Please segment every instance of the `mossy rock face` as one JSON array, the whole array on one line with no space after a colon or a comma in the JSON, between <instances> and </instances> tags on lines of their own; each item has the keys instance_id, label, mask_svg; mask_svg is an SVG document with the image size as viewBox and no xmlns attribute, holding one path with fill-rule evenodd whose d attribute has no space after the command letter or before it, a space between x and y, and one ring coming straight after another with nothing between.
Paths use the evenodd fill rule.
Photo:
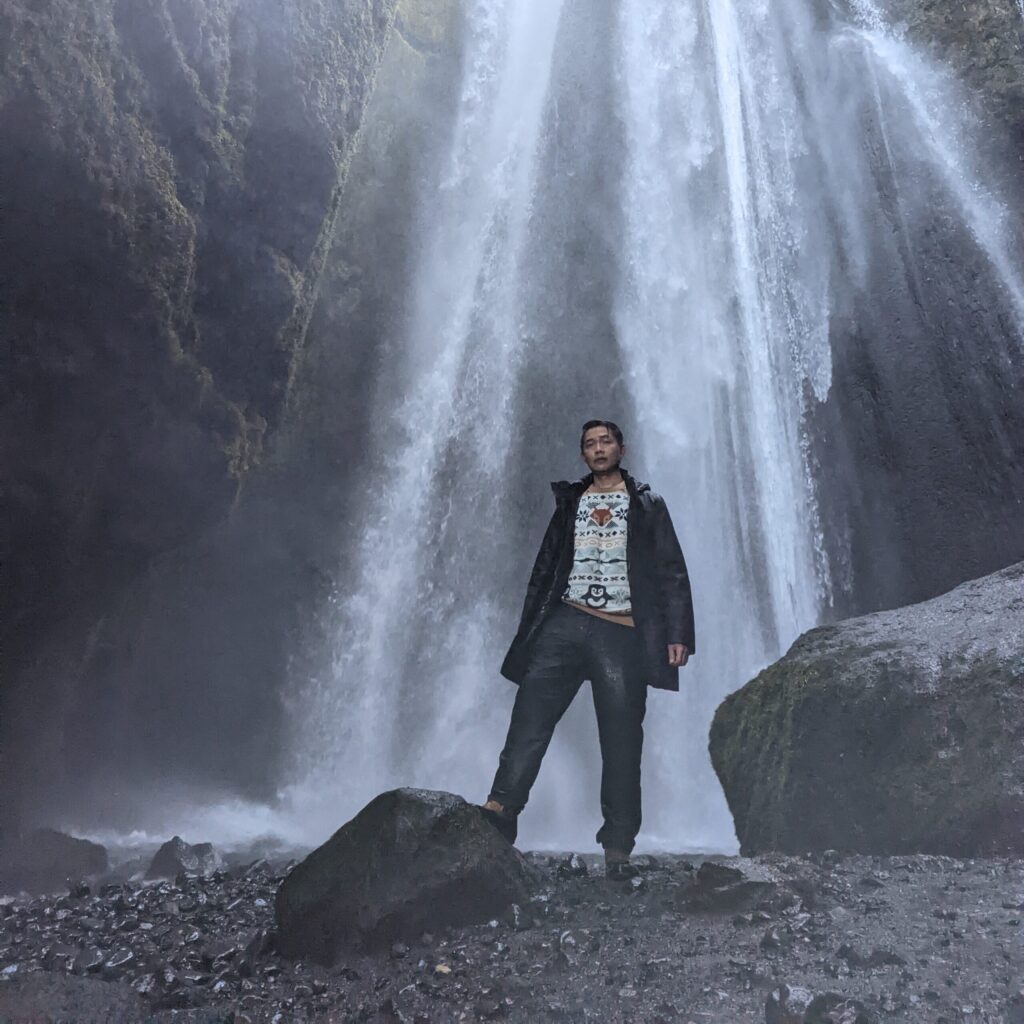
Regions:
<instances>
[{"instance_id":1,"label":"mossy rock face","mask_svg":"<svg viewBox=\"0 0 1024 1024\"><path fill-rule=\"evenodd\" d=\"M1024 148L1024 22L1019 0L977 0L969 3L951 3L947 0L881 0L877 7L893 28L955 71L976 97L979 112L990 122L994 133L1007 133L1010 150Z\"/></svg>"},{"instance_id":2,"label":"mossy rock face","mask_svg":"<svg viewBox=\"0 0 1024 1024\"><path fill-rule=\"evenodd\" d=\"M773 850L793 853L831 849L882 854L919 852L972 856L1024 854L1024 577L1024 562L961 585L932 600L812 629L797 639L785 656L726 699L715 712L708 748L733 814L744 855Z\"/></svg>"},{"instance_id":3,"label":"mossy rock face","mask_svg":"<svg viewBox=\"0 0 1024 1024\"><path fill-rule=\"evenodd\" d=\"M23 679L40 650L53 650L57 631L88 630L157 556L192 543L225 517L283 415L337 217L343 183L379 62L392 32L395 0L54 0L13 0L0 6L0 186L4 208L0 316L5 371L0 380L0 432L4 436L5 526L0 535L6 585L0 608L8 697L5 750L17 770L32 778L31 758L48 765L61 754L13 747L50 729L38 722L66 704L75 666L54 673L46 695Z\"/></svg>"},{"instance_id":4,"label":"mossy rock face","mask_svg":"<svg viewBox=\"0 0 1024 1024\"><path fill-rule=\"evenodd\" d=\"M0 127L5 141L0 166L7 216L0 272L5 291L4 336L15 341L3 387L4 429L16 513L53 518L53 542L63 547L65 524L75 521L88 547L91 517L118 508L110 547L156 551L190 538L227 508L240 478L259 457L267 428L278 422L333 229L338 197L364 106L392 23L395 0L291 0L283 5L264 0L104 0L84 5L62 2L43 5L15 0L0 13Z\"/></svg>"}]
</instances>

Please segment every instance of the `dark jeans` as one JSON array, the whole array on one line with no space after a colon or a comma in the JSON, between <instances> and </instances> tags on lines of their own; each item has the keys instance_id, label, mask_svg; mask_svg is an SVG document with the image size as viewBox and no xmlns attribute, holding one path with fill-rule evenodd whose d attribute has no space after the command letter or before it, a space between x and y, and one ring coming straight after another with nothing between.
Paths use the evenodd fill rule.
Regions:
<instances>
[{"instance_id":1,"label":"dark jeans","mask_svg":"<svg viewBox=\"0 0 1024 1024\"><path fill-rule=\"evenodd\" d=\"M489 798L518 813L526 804L555 727L587 677L591 680L602 759L601 804L604 822L595 839L603 846L631 852L641 823L640 771L647 686L637 673L641 662L640 635L636 628L608 621L560 602L541 625L527 673L519 685L506 740Z\"/></svg>"}]
</instances>

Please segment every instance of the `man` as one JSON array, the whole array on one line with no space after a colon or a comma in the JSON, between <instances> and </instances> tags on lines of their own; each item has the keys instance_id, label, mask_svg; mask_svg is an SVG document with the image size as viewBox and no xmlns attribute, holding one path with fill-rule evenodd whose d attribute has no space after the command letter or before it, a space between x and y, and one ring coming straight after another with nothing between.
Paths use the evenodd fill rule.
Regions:
<instances>
[{"instance_id":1,"label":"man","mask_svg":"<svg viewBox=\"0 0 1024 1024\"><path fill-rule=\"evenodd\" d=\"M605 821L595 837L605 850L606 875L621 880L637 873L629 860L641 822L640 768L647 686L678 691L678 670L695 650L692 602L685 561L663 498L620 466L625 450L621 429L611 421L591 420L583 425L580 455L591 471L577 482L552 482L556 503L531 574L518 630L502 664L501 674L519 685L507 737L483 813L511 843L517 836L517 817L526 803L554 729L586 677L591 680L602 758L601 805Z\"/></svg>"}]
</instances>

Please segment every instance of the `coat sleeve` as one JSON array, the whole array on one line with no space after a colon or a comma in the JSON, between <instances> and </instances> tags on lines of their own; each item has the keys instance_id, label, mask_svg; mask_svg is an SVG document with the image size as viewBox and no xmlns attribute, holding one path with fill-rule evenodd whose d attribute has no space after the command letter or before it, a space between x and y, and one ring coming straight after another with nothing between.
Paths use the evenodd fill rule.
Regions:
<instances>
[{"instance_id":1,"label":"coat sleeve","mask_svg":"<svg viewBox=\"0 0 1024 1024\"><path fill-rule=\"evenodd\" d=\"M521 618L525 619L531 609L535 608L548 576L553 570L559 547L559 512L557 504L544 534L529 580Z\"/></svg>"},{"instance_id":2,"label":"coat sleeve","mask_svg":"<svg viewBox=\"0 0 1024 1024\"><path fill-rule=\"evenodd\" d=\"M655 503L654 530L656 570L667 632L667 644L685 644L691 653L695 652L695 632L692 599L686 563L666 504L660 495Z\"/></svg>"}]
</instances>

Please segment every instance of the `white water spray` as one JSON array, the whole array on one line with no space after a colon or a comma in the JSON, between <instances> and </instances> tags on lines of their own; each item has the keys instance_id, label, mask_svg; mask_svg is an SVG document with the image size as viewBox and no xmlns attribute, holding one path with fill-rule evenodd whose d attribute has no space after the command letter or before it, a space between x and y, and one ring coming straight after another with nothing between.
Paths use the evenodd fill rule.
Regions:
<instances>
[{"instance_id":1,"label":"white water spray","mask_svg":"<svg viewBox=\"0 0 1024 1024\"><path fill-rule=\"evenodd\" d=\"M645 827L640 847L735 850L732 823L706 753L708 725L716 705L821 618L831 592L802 416L807 402L825 398L831 382L830 322L837 294L863 287L880 197L865 132L881 136L892 109L905 121L900 141L939 180L1019 310L1024 290L1012 264L998 203L980 187L948 112L948 81L894 37L865 2L859 23L821 28L805 0L627 0L621 4L612 74L621 131L616 217L624 227L615 252L610 314L637 420L625 424L630 468L666 496L690 567L697 612L698 654L681 673L682 695L651 692L645 752ZM336 582L335 646L322 674L292 696L297 768L284 800L312 842L324 837L380 791L400 784L444 788L483 800L504 735L513 688L496 674L515 627L497 594L526 586L522 574L497 560L506 512L548 500L547 479L510 479L507 469L532 324L546 312L527 303L529 290L562 256L534 261L552 183L541 179L542 156L551 146L553 67L561 47L573 43L558 33L563 4L549 0L476 0L469 13L464 81L449 160L430 201L408 307L413 312L377 382L378 415L353 520L348 574ZM521 828L525 846L590 849L598 821L596 734L579 741L553 743ZM565 477L582 473L573 437L565 437ZM888 137L881 151L897 180L907 154L897 158ZM908 195L901 230L913 231L915 213ZM578 152L579 169L610 154Z\"/></svg>"}]
</instances>

